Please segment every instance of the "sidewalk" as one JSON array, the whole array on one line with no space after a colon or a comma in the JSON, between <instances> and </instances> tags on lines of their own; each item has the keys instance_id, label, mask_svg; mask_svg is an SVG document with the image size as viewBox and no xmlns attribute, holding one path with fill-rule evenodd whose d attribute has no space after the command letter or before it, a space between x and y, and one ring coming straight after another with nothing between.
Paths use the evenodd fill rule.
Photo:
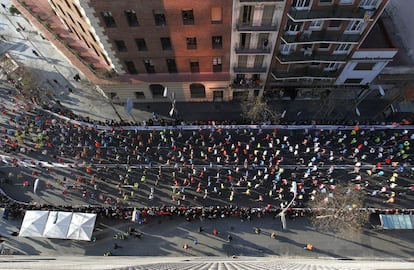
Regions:
<instances>
[{"instance_id":1,"label":"sidewalk","mask_svg":"<svg viewBox=\"0 0 414 270\"><path fill-rule=\"evenodd\" d=\"M15 255L70 256L102 256L104 252L109 251L115 256L146 256L167 257L205 257L209 256L222 257L240 256L270 258L280 257L303 258L324 258L348 260L358 259L379 260L400 260L409 261L414 259L411 249L414 242L414 236L411 230L380 231L367 230L363 233L355 233L347 235L337 235L314 230L307 219L300 217L295 220L287 220L287 230L282 230L281 221L272 217L254 218L249 222L232 217L209 220L187 222L184 217L152 217L147 225L140 225L136 223L98 218L93 236L97 238L96 242L77 241L39 238L26 238L9 236L11 232L15 231L20 224L20 220L0 220L0 232L6 239L6 243L15 250ZM131 238L124 240L114 240L113 235L119 232L127 231L130 226L137 228L143 235L141 239ZM307 243L311 243L315 246L312 252L303 249ZM261 234L253 233L256 227L261 228ZM231 234L233 238L231 242L227 241L227 234ZM213 235L214 227L220 232L218 236ZM189 244L190 250L183 249L183 244ZM270 237L272 232L276 232L276 240ZM115 242L123 248L113 249ZM193 242L197 238L197 245ZM201 226L203 231L199 232Z\"/></svg>"}]
</instances>

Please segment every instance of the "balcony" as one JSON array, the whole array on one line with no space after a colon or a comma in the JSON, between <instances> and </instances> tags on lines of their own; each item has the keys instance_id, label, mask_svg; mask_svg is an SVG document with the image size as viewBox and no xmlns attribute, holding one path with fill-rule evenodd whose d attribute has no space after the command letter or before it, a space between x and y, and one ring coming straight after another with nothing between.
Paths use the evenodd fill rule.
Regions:
<instances>
[{"instance_id":1,"label":"balcony","mask_svg":"<svg viewBox=\"0 0 414 270\"><path fill-rule=\"evenodd\" d=\"M300 10L292 7L288 13L288 16L294 21L302 21L316 19L331 19L335 18L342 19L364 19L365 14L366 10L359 8L345 8L343 7L339 8L336 6L332 6L331 8L325 9Z\"/></svg>"},{"instance_id":2,"label":"balcony","mask_svg":"<svg viewBox=\"0 0 414 270\"><path fill-rule=\"evenodd\" d=\"M234 72L237 73L266 73L267 69L266 67L240 67L234 66Z\"/></svg>"},{"instance_id":3,"label":"balcony","mask_svg":"<svg viewBox=\"0 0 414 270\"><path fill-rule=\"evenodd\" d=\"M238 44L236 44L235 52L238 54L270 54L271 52L272 45L273 44L269 43L265 46L258 46L255 48L249 48L245 46L242 46Z\"/></svg>"},{"instance_id":4,"label":"balcony","mask_svg":"<svg viewBox=\"0 0 414 270\"><path fill-rule=\"evenodd\" d=\"M278 31L278 28L276 23L271 25L263 25L255 26L250 24L246 24L240 23L241 24L237 24L236 29L237 27L237 31L243 31L247 32L252 31Z\"/></svg>"},{"instance_id":5,"label":"balcony","mask_svg":"<svg viewBox=\"0 0 414 270\"><path fill-rule=\"evenodd\" d=\"M247 80L240 80L238 83L236 79L233 84L230 84L230 87L234 89L258 89L262 88L263 84L260 80L257 80L249 79Z\"/></svg>"},{"instance_id":6,"label":"balcony","mask_svg":"<svg viewBox=\"0 0 414 270\"><path fill-rule=\"evenodd\" d=\"M356 43L360 40L361 34L349 34L341 33L330 31L316 31L306 30L295 35L291 35L284 33L282 39L287 43L306 43L327 42L350 43Z\"/></svg>"},{"instance_id":7,"label":"balcony","mask_svg":"<svg viewBox=\"0 0 414 270\"><path fill-rule=\"evenodd\" d=\"M334 78L338 76L339 74L338 70L332 71L325 71L320 69L314 68L306 68L297 70L289 71L281 71L273 70L272 73L275 79L290 79L307 77L310 78Z\"/></svg>"},{"instance_id":8,"label":"balcony","mask_svg":"<svg viewBox=\"0 0 414 270\"><path fill-rule=\"evenodd\" d=\"M302 53L290 54L286 55L282 54L278 54L277 58L281 63L298 62L344 62L348 59L348 55L344 54L345 55L329 54L319 54L318 52L309 54L310 55L306 54Z\"/></svg>"}]
</instances>

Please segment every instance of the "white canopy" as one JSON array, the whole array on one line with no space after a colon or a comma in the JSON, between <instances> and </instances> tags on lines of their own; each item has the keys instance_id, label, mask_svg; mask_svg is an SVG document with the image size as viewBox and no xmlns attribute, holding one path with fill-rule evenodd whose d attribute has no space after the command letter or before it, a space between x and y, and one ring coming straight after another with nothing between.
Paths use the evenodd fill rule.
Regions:
<instances>
[{"instance_id":1,"label":"white canopy","mask_svg":"<svg viewBox=\"0 0 414 270\"><path fill-rule=\"evenodd\" d=\"M70 223L71 223L72 213L68 212L64 212L51 211L49 214L48 218L43 235L43 237L54 238L58 238L65 239L67 238L67 234Z\"/></svg>"},{"instance_id":2,"label":"white canopy","mask_svg":"<svg viewBox=\"0 0 414 270\"><path fill-rule=\"evenodd\" d=\"M68 240L69 239L82 240L86 240L90 241L91 240L91 236L93 231L96 219L96 214L78 213L73 213L72 219L69 228L67 235Z\"/></svg>"},{"instance_id":3,"label":"white canopy","mask_svg":"<svg viewBox=\"0 0 414 270\"><path fill-rule=\"evenodd\" d=\"M26 211L25 217L24 217L19 236L32 237L41 237L65 239L84 240L90 241L93 231L96 219L96 214L78 213L55 211Z\"/></svg>"},{"instance_id":4,"label":"white canopy","mask_svg":"<svg viewBox=\"0 0 414 270\"><path fill-rule=\"evenodd\" d=\"M42 237L43 237L43 234L48 217L49 212L47 211L26 211L26 213L18 236Z\"/></svg>"}]
</instances>

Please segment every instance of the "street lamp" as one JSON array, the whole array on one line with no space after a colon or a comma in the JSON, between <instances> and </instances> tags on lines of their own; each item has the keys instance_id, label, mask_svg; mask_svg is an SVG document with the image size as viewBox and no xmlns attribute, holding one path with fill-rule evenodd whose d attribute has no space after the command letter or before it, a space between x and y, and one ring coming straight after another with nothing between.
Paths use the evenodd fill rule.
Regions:
<instances>
[{"instance_id":1,"label":"street lamp","mask_svg":"<svg viewBox=\"0 0 414 270\"><path fill-rule=\"evenodd\" d=\"M282 208L282 211L277 215L281 217L282 227L284 229L286 229L287 228L286 219L285 213L287 210L293 203L296 198L297 194L297 185L296 181L293 181L292 184L292 186L290 190L293 194L293 198L292 199L286 207Z\"/></svg>"}]
</instances>

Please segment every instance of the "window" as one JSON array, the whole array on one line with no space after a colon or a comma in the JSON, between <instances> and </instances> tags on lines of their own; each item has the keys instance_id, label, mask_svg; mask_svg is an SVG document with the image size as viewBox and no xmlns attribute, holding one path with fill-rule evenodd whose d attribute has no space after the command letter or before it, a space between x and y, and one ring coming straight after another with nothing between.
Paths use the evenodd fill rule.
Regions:
<instances>
[{"instance_id":1,"label":"window","mask_svg":"<svg viewBox=\"0 0 414 270\"><path fill-rule=\"evenodd\" d=\"M96 38L95 37L91 31L89 31L89 33L94 42L96 42Z\"/></svg>"},{"instance_id":2,"label":"window","mask_svg":"<svg viewBox=\"0 0 414 270\"><path fill-rule=\"evenodd\" d=\"M375 68L376 63L371 63L367 62L365 63L361 62L363 63L357 63L355 67L354 66L354 70L373 70L374 66Z\"/></svg>"},{"instance_id":3,"label":"window","mask_svg":"<svg viewBox=\"0 0 414 270\"><path fill-rule=\"evenodd\" d=\"M115 99L113 98L117 97L117 93L115 92L111 92L109 93L110 95L110 99Z\"/></svg>"},{"instance_id":4,"label":"window","mask_svg":"<svg viewBox=\"0 0 414 270\"><path fill-rule=\"evenodd\" d=\"M340 28L340 27L342 23L342 21L340 20L333 20L329 21L328 29L329 28Z\"/></svg>"},{"instance_id":5,"label":"window","mask_svg":"<svg viewBox=\"0 0 414 270\"><path fill-rule=\"evenodd\" d=\"M364 25L362 21L358 20L352 20L351 22L350 20L346 29L346 31L353 32L359 32L357 33L361 32L363 25Z\"/></svg>"},{"instance_id":6,"label":"window","mask_svg":"<svg viewBox=\"0 0 414 270\"><path fill-rule=\"evenodd\" d=\"M86 33L85 29L84 28L80 22L77 22L79 26L84 33Z\"/></svg>"},{"instance_id":7,"label":"window","mask_svg":"<svg viewBox=\"0 0 414 270\"><path fill-rule=\"evenodd\" d=\"M339 4L342 5L346 5L353 4L354 0L340 0Z\"/></svg>"},{"instance_id":8,"label":"window","mask_svg":"<svg viewBox=\"0 0 414 270\"><path fill-rule=\"evenodd\" d=\"M63 15L67 15L66 14L63 10L60 5L57 5L58 8ZM73 19L72 20L73 22Z\"/></svg>"},{"instance_id":9,"label":"window","mask_svg":"<svg viewBox=\"0 0 414 270\"><path fill-rule=\"evenodd\" d=\"M233 100L243 101L247 101L248 100L249 92L247 91L236 91L238 92L233 92Z\"/></svg>"},{"instance_id":10,"label":"window","mask_svg":"<svg viewBox=\"0 0 414 270\"><path fill-rule=\"evenodd\" d=\"M255 58L254 63L254 67L257 68L262 68L263 66L264 59L264 55L256 55Z\"/></svg>"},{"instance_id":11,"label":"window","mask_svg":"<svg viewBox=\"0 0 414 270\"><path fill-rule=\"evenodd\" d=\"M164 91L165 87L163 85L159 84L150 84L149 87L153 98L164 98Z\"/></svg>"},{"instance_id":12,"label":"window","mask_svg":"<svg viewBox=\"0 0 414 270\"><path fill-rule=\"evenodd\" d=\"M155 73L155 68L152 61L148 59L147 59L143 61L147 72L148 73L150 74Z\"/></svg>"},{"instance_id":13,"label":"window","mask_svg":"<svg viewBox=\"0 0 414 270\"><path fill-rule=\"evenodd\" d=\"M250 46L250 42L251 34L249 33L240 33L240 48L244 48L248 49Z\"/></svg>"},{"instance_id":14,"label":"window","mask_svg":"<svg viewBox=\"0 0 414 270\"><path fill-rule=\"evenodd\" d=\"M137 99L145 99L145 95L144 92L140 91L136 91L138 92L134 92L136 100Z\"/></svg>"},{"instance_id":15,"label":"window","mask_svg":"<svg viewBox=\"0 0 414 270\"><path fill-rule=\"evenodd\" d=\"M124 12L127 19L128 25L132 27L140 26L139 25L139 23L137 19L136 12L133 10L125 10Z\"/></svg>"},{"instance_id":16,"label":"window","mask_svg":"<svg viewBox=\"0 0 414 270\"><path fill-rule=\"evenodd\" d=\"M109 11L103 11L105 12L101 12L101 15L106 26L107 27L111 27L109 28L116 27L117 27L117 25L114 18L113 17L111 12Z\"/></svg>"},{"instance_id":17,"label":"window","mask_svg":"<svg viewBox=\"0 0 414 270\"><path fill-rule=\"evenodd\" d=\"M197 41L196 37L190 37L186 38L187 49L197 49Z\"/></svg>"},{"instance_id":18,"label":"window","mask_svg":"<svg viewBox=\"0 0 414 270\"><path fill-rule=\"evenodd\" d=\"M186 25L193 25L194 23L194 17L193 10L182 10L182 14L183 24Z\"/></svg>"},{"instance_id":19,"label":"window","mask_svg":"<svg viewBox=\"0 0 414 270\"><path fill-rule=\"evenodd\" d=\"M336 62L332 62L328 64L327 64L325 68L324 67L324 71L334 71L338 70L341 64Z\"/></svg>"},{"instance_id":20,"label":"window","mask_svg":"<svg viewBox=\"0 0 414 270\"><path fill-rule=\"evenodd\" d=\"M66 4L69 9L71 9L71 7L68 1L69 0L65 0Z\"/></svg>"},{"instance_id":21,"label":"window","mask_svg":"<svg viewBox=\"0 0 414 270\"><path fill-rule=\"evenodd\" d=\"M241 68L243 68L247 67L248 56L246 55L239 55L238 58L238 64L237 66Z\"/></svg>"},{"instance_id":22,"label":"window","mask_svg":"<svg viewBox=\"0 0 414 270\"><path fill-rule=\"evenodd\" d=\"M262 19L261 24L261 25L266 26L271 26L272 24L273 17L275 13L275 6L273 5L265 5L263 11Z\"/></svg>"},{"instance_id":23,"label":"window","mask_svg":"<svg viewBox=\"0 0 414 270\"><path fill-rule=\"evenodd\" d=\"M138 51L146 51L148 50L147 47L145 40L146 39L140 38L136 39L135 40L137 47Z\"/></svg>"},{"instance_id":24,"label":"window","mask_svg":"<svg viewBox=\"0 0 414 270\"><path fill-rule=\"evenodd\" d=\"M205 98L206 96L205 90L205 86L202 84L196 83L194 83L190 85L190 92L191 98Z\"/></svg>"},{"instance_id":25,"label":"window","mask_svg":"<svg viewBox=\"0 0 414 270\"><path fill-rule=\"evenodd\" d=\"M175 59L166 59L167 65L167 66L169 73L176 73L178 72Z\"/></svg>"},{"instance_id":26,"label":"window","mask_svg":"<svg viewBox=\"0 0 414 270\"><path fill-rule=\"evenodd\" d=\"M296 48L296 44L282 44L281 46L280 53L283 55L288 55L294 52Z\"/></svg>"},{"instance_id":27,"label":"window","mask_svg":"<svg viewBox=\"0 0 414 270\"><path fill-rule=\"evenodd\" d=\"M154 16L155 24L158 26L163 26L167 25L166 18L165 19L165 14L161 12L154 12Z\"/></svg>"},{"instance_id":28,"label":"window","mask_svg":"<svg viewBox=\"0 0 414 270\"><path fill-rule=\"evenodd\" d=\"M243 25L250 25L253 19L253 15L254 7L252 6L243 6L242 8L241 6L241 10L240 15L241 13L240 19L240 23Z\"/></svg>"},{"instance_id":29,"label":"window","mask_svg":"<svg viewBox=\"0 0 414 270\"><path fill-rule=\"evenodd\" d=\"M292 6L298 9L308 9L310 6L310 0L293 0Z\"/></svg>"},{"instance_id":30,"label":"window","mask_svg":"<svg viewBox=\"0 0 414 270\"><path fill-rule=\"evenodd\" d=\"M344 84L359 84L364 80L361 78L353 78L351 79L346 79L344 82Z\"/></svg>"},{"instance_id":31,"label":"window","mask_svg":"<svg viewBox=\"0 0 414 270\"><path fill-rule=\"evenodd\" d=\"M220 57L214 57L213 60L213 72L222 72L222 58Z\"/></svg>"},{"instance_id":32,"label":"window","mask_svg":"<svg viewBox=\"0 0 414 270\"><path fill-rule=\"evenodd\" d=\"M169 37L162 37L164 38L160 38L161 43L163 51L164 50L172 50L172 46L171 41Z\"/></svg>"},{"instance_id":33,"label":"window","mask_svg":"<svg viewBox=\"0 0 414 270\"><path fill-rule=\"evenodd\" d=\"M359 6L366 9L374 9L378 7L380 3L380 1L378 0L361 0L360 4Z\"/></svg>"},{"instance_id":34,"label":"window","mask_svg":"<svg viewBox=\"0 0 414 270\"><path fill-rule=\"evenodd\" d=\"M115 44L117 48L118 51L121 52L126 52L127 50L127 48L125 42L122 40L115 40Z\"/></svg>"},{"instance_id":35,"label":"window","mask_svg":"<svg viewBox=\"0 0 414 270\"><path fill-rule=\"evenodd\" d=\"M323 20L312 20L309 27L310 30L317 30L321 29L323 24Z\"/></svg>"},{"instance_id":36,"label":"window","mask_svg":"<svg viewBox=\"0 0 414 270\"><path fill-rule=\"evenodd\" d=\"M291 21L288 21L288 23L286 25L285 31L289 34L298 34L296 33L302 29L302 23L295 23Z\"/></svg>"},{"instance_id":37,"label":"window","mask_svg":"<svg viewBox=\"0 0 414 270\"><path fill-rule=\"evenodd\" d=\"M319 46L318 50L321 51L329 51L330 47L330 44L328 43L320 43Z\"/></svg>"},{"instance_id":38,"label":"window","mask_svg":"<svg viewBox=\"0 0 414 270\"><path fill-rule=\"evenodd\" d=\"M68 13L67 15L68 15L71 20L73 24L76 24L72 16ZM63 14L66 14L63 12L62 10Z\"/></svg>"},{"instance_id":39,"label":"window","mask_svg":"<svg viewBox=\"0 0 414 270\"><path fill-rule=\"evenodd\" d=\"M212 48L215 49L221 49L222 47L222 36L213 36L212 39Z\"/></svg>"},{"instance_id":40,"label":"window","mask_svg":"<svg viewBox=\"0 0 414 270\"><path fill-rule=\"evenodd\" d=\"M125 63L128 73L132 74L136 74L138 73L136 69L133 61L125 61Z\"/></svg>"},{"instance_id":41,"label":"window","mask_svg":"<svg viewBox=\"0 0 414 270\"><path fill-rule=\"evenodd\" d=\"M198 60L191 60L190 63L190 70L192 73L196 73L200 72L199 69L199 64Z\"/></svg>"},{"instance_id":42,"label":"window","mask_svg":"<svg viewBox=\"0 0 414 270\"><path fill-rule=\"evenodd\" d=\"M79 17L82 18L83 16L78 7L76 6L78 5L73 4L74 7L77 12Z\"/></svg>"},{"instance_id":43,"label":"window","mask_svg":"<svg viewBox=\"0 0 414 270\"><path fill-rule=\"evenodd\" d=\"M319 4L322 5L327 5L332 4L332 0L319 0Z\"/></svg>"},{"instance_id":44,"label":"window","mask_svg":"<svg viewBox=\"0 0 414 270\"><path fill-rule=\"evenodd\" d=\"M211 10L211 23L214 24L221 24L222 22L222 8L220 7L212 7Z\"/></svg>"},{"instance_id":45,"label":"window","mask_svg":"<svg viewBox=\"0 0 414 270\"><path fill-rule=\"evenodd\" d=\"M343 43L342 44L338 44L334 52L332 53L335 54L348 54L348 53L352 47L352 45L351 44Z\"/></svg>"}]
</instances>

